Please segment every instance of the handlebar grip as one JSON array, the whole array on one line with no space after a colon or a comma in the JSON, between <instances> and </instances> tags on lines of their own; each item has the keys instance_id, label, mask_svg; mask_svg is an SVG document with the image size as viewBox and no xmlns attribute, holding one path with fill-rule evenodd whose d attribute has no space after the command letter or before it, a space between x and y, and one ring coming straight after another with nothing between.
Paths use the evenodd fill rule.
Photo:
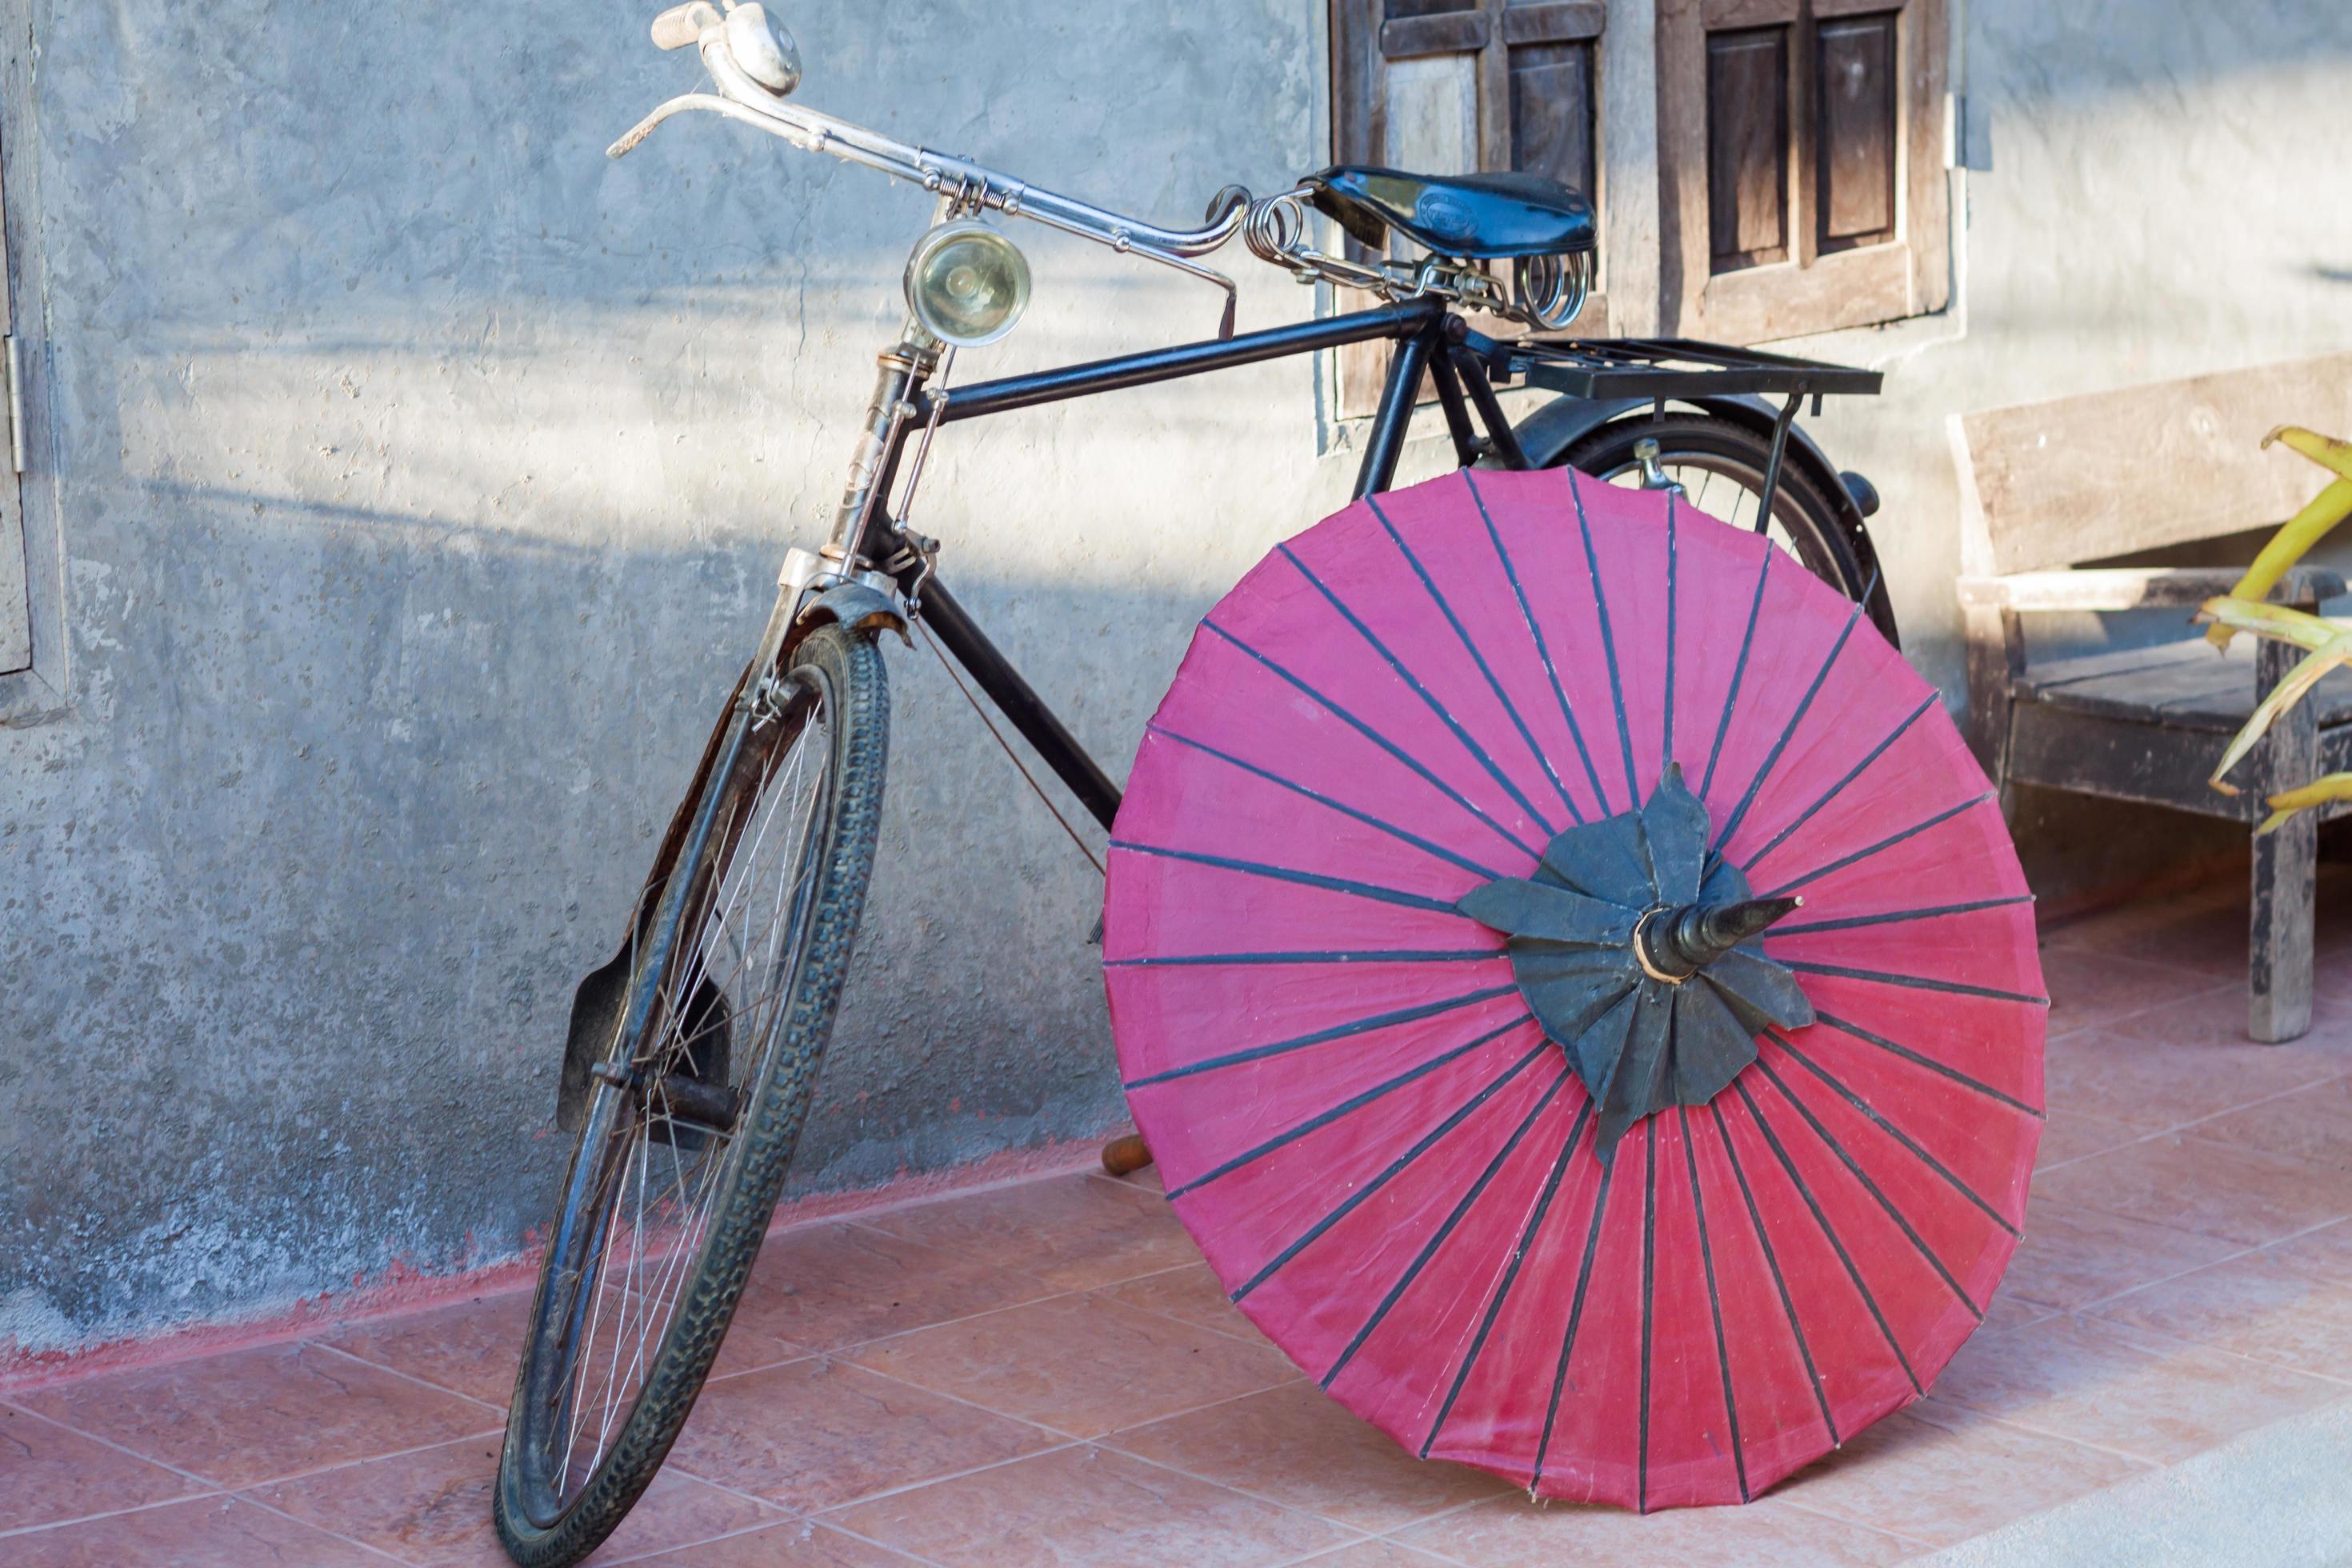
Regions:
<instances>
[{"instance_id":1,"label":"handlebar grip","mask_svg":"<svg viewBox=\"0 0 2352 1568\"><path fill-rule=\"evenodd\" d=\"M656 46L666 51L696 46L705 27L719 25L723 18L709 0L689 0L685 4L674 5L659 14L651 24L651 37Z\"/></svg>"}]
</instances>

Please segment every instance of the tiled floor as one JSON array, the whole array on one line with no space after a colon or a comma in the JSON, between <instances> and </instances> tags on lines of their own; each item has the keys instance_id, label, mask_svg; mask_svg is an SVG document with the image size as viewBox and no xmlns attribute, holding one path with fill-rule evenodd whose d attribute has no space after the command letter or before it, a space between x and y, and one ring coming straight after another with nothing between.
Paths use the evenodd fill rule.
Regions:
<instances>
[{"instance_id":1,"label":"tiled floor","mask_svg":"<svg viewBox=\"0 0 2352 1568\"><path fill-rule=\"evenodd\" d=\"M2053 931L2044 950L2053 994L2048 1132L2025 1240L1993 1313L1930 1394L1748 1508L1653 1514L1534 1505L1480 1473L1414 1461L1325 1400L1227 1304L1150 1183L1067 1173L779 1233L769 1243L714 1380L661 1478L596 1561L715 1565L1108 1563L1391 1568L1612 1562L1881 1563L1957 1542L2352 1394L2352 897L2324 897L2323 998L2312 1034L2284 1048L2244 1044L2240 905L2224 890ZM0 1393L0 1561L10 1564L497 1563L488 1494L524 1300L507 1294L259 1347Z\"/></svg>"}]
</instances>

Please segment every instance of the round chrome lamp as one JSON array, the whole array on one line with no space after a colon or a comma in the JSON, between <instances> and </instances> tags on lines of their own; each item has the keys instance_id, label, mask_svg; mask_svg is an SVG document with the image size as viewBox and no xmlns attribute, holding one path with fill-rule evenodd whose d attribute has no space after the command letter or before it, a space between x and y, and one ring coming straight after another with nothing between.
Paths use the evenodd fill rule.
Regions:
<instances>
[{"instance_id":1,"label":"round chrome lamp","mask_svg":"<svg viewBox=\"0 0 2352 1568\"><path fill-rule=\"evenodd\" d=\"M1012 330L1024 310L1031 293L1031 275L1024 255L1004 235L976 220L963 219L931 228L915 247L905 271L904 290L908 307L921 325L942 342L959 347L975 347L998 341Z\"/></svg>"}]
</instances>

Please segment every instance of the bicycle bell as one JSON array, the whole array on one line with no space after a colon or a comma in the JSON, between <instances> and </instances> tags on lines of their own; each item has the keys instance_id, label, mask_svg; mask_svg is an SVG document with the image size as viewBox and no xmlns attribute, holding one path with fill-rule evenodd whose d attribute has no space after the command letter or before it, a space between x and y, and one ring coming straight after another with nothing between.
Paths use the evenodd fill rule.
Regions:
<instances>
[{"instance_id":1,"label":"bicycle bell","mask_svg":"<svg viewBox=\"0 0 2352 1568\"><path fill-rule=\"evenodd\" d=\"M1012 331L1029 301L1032 277L1024 255L1007 237L976 219L961 219L934 226L917 243L907 266L903 287L908 307L921 325L941 342L960 347L974 347L996 342Z\"/></svg>"},{"instance_id":2,"label":"bicycle bell","mask_svg":"<svg viewBox=\"0 0 2352 1568\"><path fill-rule=\"evenodd\" d=\"M728 47L738 67L763 88L780 97L788 95L801 83L802 67L796 46L787 31L767 16L761 4L745 3L731 5L724 20Z\"/></svg>"}]
</instances>

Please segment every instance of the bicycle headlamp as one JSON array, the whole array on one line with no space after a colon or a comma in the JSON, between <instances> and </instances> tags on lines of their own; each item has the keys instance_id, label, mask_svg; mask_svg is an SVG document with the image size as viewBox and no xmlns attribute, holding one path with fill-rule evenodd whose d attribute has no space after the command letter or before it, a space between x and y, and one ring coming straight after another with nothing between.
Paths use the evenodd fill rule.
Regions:
<instances>
[{"instance_id":1,"label":"bicycle headlamp","mask_svg":"<svg viewBox=\"0 0 2352 1568\"><path fill-rule=\"evenodd\" d=\"M1024 256L1008 237L977 220L964 219L933 227L916 246L906 269L904 289L908 307L921 325L941 342L962 348L995 342L1011 331L1028 303L1032 277Z\"/></svg>"}]
</instances>

